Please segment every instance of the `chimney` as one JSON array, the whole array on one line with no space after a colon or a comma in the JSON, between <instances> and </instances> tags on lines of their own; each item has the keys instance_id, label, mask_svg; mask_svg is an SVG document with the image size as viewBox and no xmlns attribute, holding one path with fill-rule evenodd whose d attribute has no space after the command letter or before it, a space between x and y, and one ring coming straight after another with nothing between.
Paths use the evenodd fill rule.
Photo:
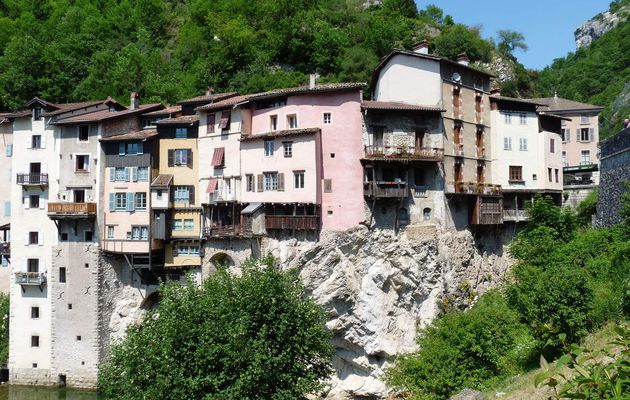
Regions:
<instances>
[{"instance_id":1,"label":"chimney","mask_svg":"<svg viewBox=\"0 0 630 400\"><path fill-rule=\"evenodd\" d=\"M316 74L312 73L309 77L309 89L313 89L315 88L316 78Z\"/></svg>"},{"instance_id":2,"label":"chimney","mask_svg":"<svg viewBox=\"0 0 630 400\"><path fill-rule=\"evenodd\" d=\"M215 93L213 92L215 92L213 87L212 86L208 86L205 93L206 96L210 96L211 95Z\"/></svg>"},{"instance_id":3,"label":"chimney","mask_svg":"<svg viewBox=\"0 0 630 400\"><path fill-rule=\"evenodd\" d=\"M139 106L139 98L137 92L133 91L135 92L131 92L130 101L130 109L133 110L137 110Z\"/></svg>"},{"instance_id":4,"label":"chimney","mask_svg":"<svg viewBox=\"0 0 630 400\"><path fill-rule=\"evenodd\" d=\"M464 53L462 53L458 55L457 60L458 63L463 65L468 66L470 62L470 60L466 54Z\"/></svg>"},{"instance_id":5,"label":"chimney","mask_svg":"<svg viewBox=\"0 0 630 400\"><path fill-rule=\"evenodd\" d=\"M425 39L420 42L413 47L412 49L415 53L424 54L429 54L429 42Z\"/></svg>"}]
</instances>

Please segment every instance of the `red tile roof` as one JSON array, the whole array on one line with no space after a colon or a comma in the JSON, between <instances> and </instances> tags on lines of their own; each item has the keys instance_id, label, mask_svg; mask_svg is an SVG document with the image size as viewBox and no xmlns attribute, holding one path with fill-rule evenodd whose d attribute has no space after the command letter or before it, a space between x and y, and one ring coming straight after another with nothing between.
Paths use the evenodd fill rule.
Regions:
<instances>
[{"instance_id":1,"label":"red tile roof","mask_svg":"<svg viewBox=\"0 0 630 400\"><path fill-rule=\"evenodd\" d=\"M250 135L241 135L240 141L244 142L249 141L262 140L278 138L284 137L315 134L320 131L320 128L302 128L298 129L283 130L268 132L260 134Z\"/></svg>"},{"instance_id":2,"label":"red tile roof","mask_svg":"<svg viewBox=\"0 0 630 400\"><path fill-rule=\"evenodd\" d=\"M249 99L250 95L238 95L240 96L235 96L227 99L197 107L195 110L200 111L206 111L219 110L232 107L237 104L245 102Z\"/></svg>"},{"instance_id":3,"label":"red tile roof","mask_svg":"<svg viewBox=\"0 0 630 400\"><path fill-rule=\"evenodd\" d=\"M169 186L172 182L173 178L173 174L159 174L153 181L151 184L151 187L165 187Z\"/></svg>"},{"instance_id":4,"label":"red tile roof","mask_svg":"<svg viewBox=\"0 0 630 400\"><path fill-rule=\"evenodd\" d=\"M153 137L158 135L157 130L153 129L147 129L139 131L134 131L122 134L102 138L99 140L103 142L116 141L122 141L141 140L145 140Z\"/></svg>"},{"instance_id":5,"label":"red tile roof","mask_svg":"<svg viewBox=\"0 0 630 400\"><path fill-rule=\"evenodd\" d=\"M414 104L399 102L370 101L363 101L361 104L361 108L365 109L382 110L405 111L416 111L439 112L443 112L446 110L443 108L438 106L434 106Z\"/></svg>"},{"instance_id":6,"label":"red tile roof","mask_svg":"<svg viewBox=\"0 0 630 400\"><path fill-rule=\"evenodd\" d=\"M175 105L173 106L169 106L161 110L154 111L143 114L141 115L144 116L158 116L171 114L181 112L181 105Z\"/></svg>"},{"instance_id":7,"label":"red tile roof","mask_svg":"<svg viewBox=\"0 0 630 400\"><path fill-rule=\"evenodd\" d=\"M229 92L225 93L220 93L205 95L198 96L191 98L182 100L178 102L178 104L201 103L209 103L230 97L236 96L239 93L235 92Z\"/></svg>"},{"instance_id":8,"label":"red tile roof","mask_svg":"<svg viewBox=\"0 0 630 400\"><path fill-rule=\"evenodd\" d=\"M350 90L357 90L365 88L367 84L359 82L348 82L346 83L332 83L315 85L312 89L308 86L304 86L279 89L249 95L250 100L255 100L292 95L327 92Z\"/></svg>"},{"instance_id":9,"label":"red tile roof","mask_svg":"<svg viewBox=\"0 0 630 400\"><path fill-rule=\"evenodd\" d=\"M564 111L575 111L580 110L597 111L601 111L603 107L562 98L556 97L550 97L548 98L534 98L529 100L534 101L543 104L547 107L549 111L555 111L559 112Z\"/></svg>"},{"instance_id":10,"label":"red tile roof","mask_svg":"<svg viewBox=\"0 0 630 400\"><path fill-rule=\"evenodd\" d=\"M186 115L172 118L164 119L157 121L156 120L156 125L185 124L193 124L198 122L199 120L199 116L195 114L196 115Z\"/></svg>"},{"instance_id":11,"label":"red tile roof","mask_svg":"<svg viewBox=\"0 0 630 400\"><path fill-rule=\"evenodd\" d=\"M104 100L92 101L71 103L59 104L53 104L59 109L48 112L41 114L44 116L53 116L65 113L95 106L108 102L112 102L118 104L115 100L111 99Z\"/></svg>"},{"instance_id":12,"label":"red tile roof","mask_svg":"<svg viewBox=\"0 0 630 400\"><path fill-rule=\"evenodd\" d=\"M140 105L137 109L133 110L131 109L127 109L120 111L114 111L104 110L68 117L54 122L54 124L69 124L91 122L98 122L102 121L149 111L153 111L162 107L163 107L159 102L154 104Z\"/></svg>"}]
</instances>

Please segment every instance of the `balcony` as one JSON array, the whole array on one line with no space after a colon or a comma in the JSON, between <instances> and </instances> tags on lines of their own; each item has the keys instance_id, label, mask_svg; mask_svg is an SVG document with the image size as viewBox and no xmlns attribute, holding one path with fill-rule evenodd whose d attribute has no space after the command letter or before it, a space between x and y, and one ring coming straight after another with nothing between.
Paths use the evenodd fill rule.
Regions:
<instances>
[{"instance_id":1,"label":"balcony","mask_svg":"<svg viewBox=\"0 0 630 400\"><path fill-rule=\"evenodd\" d=\"M46 274L38 272L15 272L15 282L23 286L38 286L41 288L46 282Z\"/></svg>"},{"instance_id":2,"label":"balcony","mask_svg":"<svg viewBox=\"0 0 630 400\"><path fill-rule=\"evenodd\" d=\"M486 158L486 152L485 148L481 148L477 147L476 152L477 158L484 159Z\"/></svg>"},{"instance_id":3,"label":"balcony","mask_svg":"<svg viewBox=\"0 0 630 400\"><path fill-rule=\"evenodd\" d=\"M469 182L458 181L454 183L447 183L445 192L451 194L473 194L477 195L479 194L493 196L500 196L502 192L501 186L492 184L485 183Z\"/></svg>"},{"instance_id":4,"label":"balcony","mask_svg":"<svg viewBox=\"0 0 630 400\"><path fill-rule=\"evenodd\" d=\"M404 145L394 146L371 146L365 146L364 153L364 158L371 160L399 160L436 161L442 161L444 156L444 150L441 148L434 148Z\"/></svg>"},{"instance_id":5,"label":"balcony","mask_svg":"<svg viewBox=\"0 0 630 400\"><path fill-rule=\"evenodd\" d=\"M267 230L318 230L320 226L320 219L318 215L287 216L279 215L267 215L265 218L265 225Z\"/></svg>"},{"instance_id":6,"label":"balcony","mask_svg":"<svg viewBox=\"0 0 630 400\"><path fill-rule=\"evenodd\" d=\"M503 220L506 221L515 221L515 222L528 220L528 217L525 209L504 209L503 212Z\"/></svg>"},{"instance_id":7,"label":"balcony","mask_svg":"<svg viewBox=\"0 0 630 400\"><path fill-rule=\"evenodd\" d=\"M459 157L463 157L464 155L464 145L462 144L456 144L458 143L454 144L453 153L453 155Z\"/></svg>"},{"instance_id":8,"label":"balcony","mask_svg":"<svg viewBox=\"0 0 630 400\"><path fill-rule=\"evenodd\" d=\"M29 185L48 186L48 174L42 173L30 173L26 174L22 173L17 173L17 184L24 185Z\"/></svg>"},{"instance_id":9,"label":"balcony","mask_svg":"<svg viewBox=\"0 0 630 400\"><path fill-rule=\"evenodd\" d=\"M203 236L206 238L225 238L242 236L243 233L241 229L241 225L228 225L208 227L203 228Z\"/></svg>"},{"instance_id":10,"label":"balcony","mask_svg":"<svg viewBox=\"0 0 630 400\"><path fill-rule=\"evenodd\" d=\"M405 198L409 196L409 190L407 186L406 182L368 182L364 183L364 197L381 198Z\"/></svg>"},{"instance_id":11,"label":"balcony","mask_svg":"<svg viewBox=\"0 0 630 400\"><path fill-rule=\"evenodd\" d=\"M96 203L67 203L48 203L48 216L52 219L71 219L92 218L96 216L96 209L97 211Z\"/></svg>"}]
</instances>

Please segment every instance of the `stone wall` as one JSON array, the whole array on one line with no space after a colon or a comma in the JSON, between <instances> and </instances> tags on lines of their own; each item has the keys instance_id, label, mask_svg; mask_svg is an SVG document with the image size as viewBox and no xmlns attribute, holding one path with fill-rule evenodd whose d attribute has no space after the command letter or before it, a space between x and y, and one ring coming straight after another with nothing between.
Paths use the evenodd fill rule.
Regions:
<instances>
[{"instance_id":1,"label":"stone wall","mask_svg":"<svg viewBox=\"0 0 630 400\"><path fill-rule=\"evenodd\" d=\"M580 203L592 192L597 189L597 185L573 185L571 186L565 186L563 190L564 191L562 205L570 207L575 210Z\"/></svg>"},{"instance_id":2,"label":"stone wall","mask_svg":"<svg viewBox=\"0 0 630 400\"><path fill-rule=\"evenodd\" d=\"M601 143L602 152L600 168L600 175L599 198L597 209L597 225L607 227L614 225L622 221L619 211L621 210L622 199L623 195L627 190L624 184L630 181L630 129L626 129Z\"/></svg>"}]
</instances>

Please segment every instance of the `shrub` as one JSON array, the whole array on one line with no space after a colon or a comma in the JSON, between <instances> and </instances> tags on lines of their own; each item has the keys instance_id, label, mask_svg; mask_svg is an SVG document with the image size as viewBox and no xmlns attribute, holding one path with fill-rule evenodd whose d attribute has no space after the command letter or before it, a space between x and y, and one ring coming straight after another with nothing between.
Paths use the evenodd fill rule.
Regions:
<instances>
[{"instance_id":1,"label":"shrub","mask_svg":"<svg viewBox=\"0 0 630 400\"><path fill-rule=\"evenodd\" d=\"M590 227L591 225L592 215L596 214L597 210L598 198L598 190L596 189L591 192L582 200L577 207L576 212L577 212L576 217L578 225L582 227Z\"/></svg>"},{"instance_id":2,"label":"shrub","mask_svg":"<svg viewBox=\"0 0 630 400\"><path fill-rule=\"evenodd\" d=\"M161 299L159 309L148 314L140 326L130 328L125 340L113 347L111 359L101 370L99 377L100 388L108 398L125 399L274 399L281 400L296 399L321 388L321 381L331 373L332 348L329 334L324 326L325 318L322 308L306 297L295 271L283 272L278 269L272 257L267 257L258 264L251 262L243 266L242 277L234 276L223 269L207 279L201 288L190 282L185 286L176 283L160 286Z\"/></svg>"},{"instance_id":3,"label":"shrub","mask_svg":"<svg viewBox=\"0 0 630 400\"><path fill-rule=\"evenodd\" d=\"M6 365L8 360L9 352L9 321L10 305L9 296L4 294L0 294L0 365Z\"/></svg>"},{"instance_id":4,"label":"shrub","mask_svg":"<svg viewBox=\"0 0 630 400\"><path fill-rule=\"evenodd\" d=\"M526 209L529 219L526 229L527 232L543 226L551 229L556 232L557 239L565 242L571 239L575 233L576 223L576 217L573 211L569 208L562 208L554 204L553 199L549 196L541 196L537 195L532 202L527 204Z\"/></svg>"},{"instance_id":5,"label":"shrub","mask_svg":"<svg viewBox=\"0 0 630 400\"><path fill-rule=\"evenodd\" d=\"M415 399L431 400L446 399L453 393L465 387L480 389L487 388L502 377L516 372L529 361L534 342L526 327L520 323L518 315L510 309L502 295L497 292L489 292L481 297L471 309L447 314L419 333L418 342L420 349L417 353L402 357L396 361L395 366L388 371L388 382L398 389L411 392Z\"/></svg>"}]
</instances>

